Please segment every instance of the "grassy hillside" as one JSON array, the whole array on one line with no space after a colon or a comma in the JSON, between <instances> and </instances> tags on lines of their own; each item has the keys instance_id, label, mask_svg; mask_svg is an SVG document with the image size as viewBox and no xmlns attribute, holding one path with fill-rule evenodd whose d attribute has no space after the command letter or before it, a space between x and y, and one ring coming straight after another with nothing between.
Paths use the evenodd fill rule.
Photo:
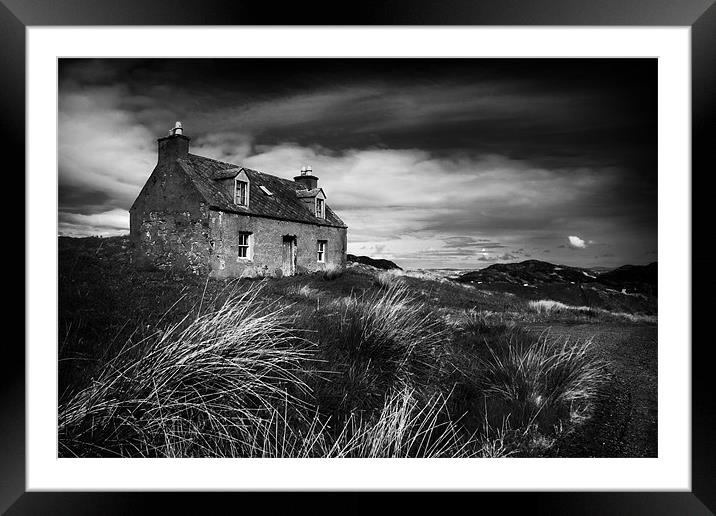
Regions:
<instances>
[{"instance_id":1,"label":"grassy hillside","mask_svg":"<svg viewBox=\"0 0 716 516\"><path fill-rule=\"evenodd\" d=\"M59 239L59 452L64 456L301 456L309 457L650 455L655 452L655 405L655 299L631 296L585 305L543 290L464 284L419 273L380 270L357 262L344 272L262 280L221 281L159 271L137 271L131 266L127 238ZM594 449L588 436L607 434L614 425L633 425L633 406L626 402L613 417L605 417L607 401L616 394L630 395L620 386L636 372L654 381L644 393L646 407L640 423L654 429L652 438L636 443L617 436L608 448ZM625 334L645 343L642 358L631 356L631 340L602 339L605 329L621 339Z\"/></svg>"}]
</instances>

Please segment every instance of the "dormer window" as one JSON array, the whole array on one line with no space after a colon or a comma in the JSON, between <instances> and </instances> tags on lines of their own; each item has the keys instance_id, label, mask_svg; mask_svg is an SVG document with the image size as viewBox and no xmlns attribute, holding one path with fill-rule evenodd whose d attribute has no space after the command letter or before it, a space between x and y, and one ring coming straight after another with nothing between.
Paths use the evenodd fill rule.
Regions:
<instances>
[{"instance_id":1,"label":"dormer window","mask_svg":"<svg viewBox=\"0 0 716 516\"><path fill-rule=\"evenodd\" d=\"M249 203L249 182L248 177L243 169L234 179L234 203L239 206L248 207Z\"/></svg>"},{"instance_id":2,"label":"dormer window","mask_svg":"<svg viewBox=\"0 0 716 516\"><path fill-rule=\"evenodd\" d=\"M236 180L235 183L235 198L234 202L239 205L244 206L248 205L248 183L244 181Z\"/></svg>"},{"instance_id":3,"label":"dormer window","mask_svg":"<svg viewBox=\"0 0 716 516\"><path fill-rule=\"evenodd\" d=\"M319 218L325 218L325 201L317 196L316 200L315 211L315 216Z\"/></svg>"}]
</instances>

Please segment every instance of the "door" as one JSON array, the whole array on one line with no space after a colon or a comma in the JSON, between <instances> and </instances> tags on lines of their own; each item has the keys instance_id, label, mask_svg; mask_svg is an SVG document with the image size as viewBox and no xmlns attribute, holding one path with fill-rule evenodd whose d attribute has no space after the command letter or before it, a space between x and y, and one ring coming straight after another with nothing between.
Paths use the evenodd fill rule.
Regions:
<instances>
[{"instance_id":1,"label":"door","mask_svg":"<svg viewBox=\"0 0 716 516\"><path fill-rule=\"evenodd\" d=\"M285 276L289 276L295 274L296 266L296 236L284 236L283 239L282 267L282 271Z\"/></svg>"}]
</instances>

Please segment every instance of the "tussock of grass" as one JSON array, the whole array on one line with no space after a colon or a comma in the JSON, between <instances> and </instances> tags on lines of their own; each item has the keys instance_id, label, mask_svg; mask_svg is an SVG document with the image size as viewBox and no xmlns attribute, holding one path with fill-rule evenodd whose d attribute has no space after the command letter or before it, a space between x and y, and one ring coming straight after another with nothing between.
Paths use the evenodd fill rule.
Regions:
<instances>
[{"instance_id":1,"label":"tussock of grass","mask_svg":"<svg viewBox=\"0 0 716 516\"><path fill-rule=\"evenodd\" d=\"M559 340L546 333L537 335L510 323L501 324L485 313L471 310L465 314L459 326L462 337L452 343L447 358L447 370L452 371L444 381L454 386L454 392L450 400L450 413L465 414L465 425L469 430L478 432L487 457L491 448L494 453L544 456L552 452L553 447L572 430L583 423L591 416L598 392L606 378L605 364L591 350L591 340L577 341Z\"/></svg>"},{"instance_id":2,"label":"tussock of grass","mask_svg":"<svg viewBox=\"0 0 716 516\"><path fill-rule=\"evenodd\" d=\"M569 310L576 311L589 311L591 308L584 306L571 306L557 301L549 300L540 300L536 301L529 301L528 305L530 309L534 310L538 313L548 313L565 311Z\"/></svg>"},{"instance_id":3,"label":"tussock of grass","mask_svg":"<svg viewBox=\"0 0 716 516\"><path fill-rule=\"evenodd\" d=\"M375 275L375 280L378 286L382 288L389 289L394 287L399 284L403 282L402 278L403 274L401 270L395 269L390 269L392 270L378 271Z\"/></svg>"},{"instance_id":4,"label":"tussock of grass","mask_svg":"<svg viewBox=\"0 0 716 516\"><path fill-rule=\"evenodd\" d=\"M290 296L295 296L300 297L311 300L315 300L319 298L321 293L318 289L314 288L307 284L303 285L291 285L285 289L285 293Z\"/></svg>"},{"instance_id":5,"label":"tussock of grass","mask_svg":"<svg viewBox=\"0 0 716 516\"><path fill-rule=\"evenodd\" d=\"M441 395L436 395L424 402L415 390L408 387L388 393L382 406L376 414L366 415L352 414L335 429L330 429L329 421L317 413L301 428L289 426L285 417L277 412L275 418L269 421L262 421L255 426L251 449L256 457L333 458L398 458L419 457L426 458L449 457L453 458L476 456L483 452L476 440L465 437L458 424L450 419L446 412L446 399Z\"/></svg>"},{"instance_id":6,"label":"tussock of grass","mask_svg":"<svg viewBox=\"0 0 716 516\"><path fill-rule=\"evenodd\" d=\"M252 452L246 429L274 416L274 406L289 400L299 410L303 404L297 395L306 391L307 385L298 374L304 360L310 357L306 341L296 336L282 307L267 306L258 299L260 288L254 287L193 320L172 325L165 331L126 350L108 363L89 387L81 391L59 407L59 432L62 455L176 456L251 456Z\"/></svg>"},{"instance_id":7,"label":"tussock of grass","mask_svg":"<svg viewBox=\"0 0 716 516\"><path fill-rule=\"evenodd\" d=\"M317 313L313 321L320 350L327 364L331 365L334 374L326 377L327 383L322 384L319 396L323 396L323 401L334 414L336 410L344 414L354 409L361 410L375 408L390 389L412 386L419 388L429 382L430 373L436 362L436 356L447 336L438 319L434 318L425 305L415 301L406 285L397 283L378 291L370 291L362 295L352 295L333 302Z\"/></svg>"},{"instance_id":8,"label":"tussock of grass","mask_svg":"<svg viewBox=\"0 0 716 516\"><path fill-rule=\"evenodd\" d=\"M515 328L514 322L506 317L504 312L498 312L487 310L469 310L462 313L455 323L459 327L471 333L484 337L494 334L502 334L506 329Z\"/></svg>"},{"instance_id":9,"label":"tussock of grass","mask_svg":"<svg viewBox=\"0 0 716 516\"><path fill-rule=\"evenodd\" d=\"M332 281L337 279L341 277L344 273L344 269L336 264L331 263L327 264L321 273L322 277L325 281Z\"/></svg>"},{"instance_id":10,"label":"tussock of grass","mask_svg":"<svg viewBox=\"0 0 716 516\"><path fill-rule=\"evenodd\" d=\"M388 394L385 404L375 420L368 420L352 417L346 422L341 432L331 448L325 451L325 456L336 457L393 458L421 457L426 458L449 457L453 458L474 456L477 452L471 440L464 438L457 423L445 417L446 401L442 395L435 395L424 404L419 401L415 390L408 386Z\"/></svg>"},{"instance_id":11,"label":"tussock of grass","mask_svg":"<svg viewBox=\"0 0 716 516\"><path fill-rule=\"evenodd\" d=\"M562 422L579 423L589 414L596 391L603 377L603 363L588 353L591 341L571 343L566 341L560 344L554 342L544 334L535 341L514 334L497 345L487 345L488 356L480 361L480 371L477 380L484 395L500 414L510 414L514 423L524 428L534 425L549 429L553 425Z\"/></svg>"},{"instance_id":12,"label":"tussock of grass","mask_svg":"<svg viewBox=\"0 0 716 516\"><path fill-rule=\"evenodd\" d=\"M568 305L554 300L539 300L537 301L529 301L528 304L529 309L541 315L549 316L549 315L565 313L580 313L590 317L600 317L604 319L625 319L631 322L640 322L657 323L657 316L612 311L601 308Z\"/></svg>"}]
</instances>

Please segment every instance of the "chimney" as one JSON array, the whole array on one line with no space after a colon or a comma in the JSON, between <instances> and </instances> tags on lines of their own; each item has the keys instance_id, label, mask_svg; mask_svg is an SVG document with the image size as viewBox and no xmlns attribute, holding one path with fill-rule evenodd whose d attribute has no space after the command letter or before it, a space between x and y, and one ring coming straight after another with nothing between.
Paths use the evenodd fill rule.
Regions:
<instances>
[{"instance_id":1,"label":"chimney","mask_svg":"<svg viewBox=\"0 0 716 516\"><path fill-rule=\"evenodd\" d=\"M189 144L190 138L183 135L183 128L181 122L177 121L174 127L169 131L169 135L158 139L158 163L170 162L179 158L183 158L187 156L189 149Z\"/></svg>"},{"instance_id":2,"label":"chimney","mask_svg":"<svg viewBox=\"0 0 716 516\"><path fill-rule=\"evenodd\" d=\"M308 166L302 166L300 175L294 177L294 181L298 182L310 190L317 188L318 182L318 177L314 176L312 172L312 168L309 164Z\"/></svg>"}]
</instances>

